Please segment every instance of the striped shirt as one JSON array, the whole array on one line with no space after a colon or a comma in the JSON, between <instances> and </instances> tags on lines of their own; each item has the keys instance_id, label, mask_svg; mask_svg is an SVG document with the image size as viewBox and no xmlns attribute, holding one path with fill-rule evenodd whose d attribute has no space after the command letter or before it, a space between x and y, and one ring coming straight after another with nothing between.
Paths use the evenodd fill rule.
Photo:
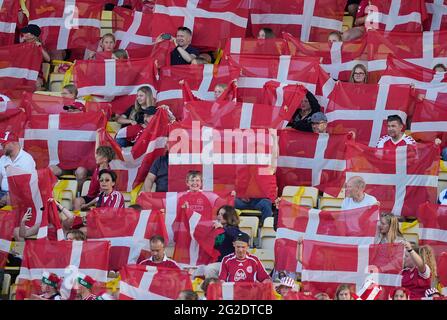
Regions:
<instances>
[{"instance_id":1,"label":"striped shirt","mask_svg":"<svg viewBox=\"0 0 447 320\"><path fill-rule=\"evenodd\" d=\"M100 207L119 208L124 208L124 197L120 192L116 191L112 191L109 195L105 195L102 191L99 196L99 197L96 198L96 207Z\"/></svg>"}]
</instances>

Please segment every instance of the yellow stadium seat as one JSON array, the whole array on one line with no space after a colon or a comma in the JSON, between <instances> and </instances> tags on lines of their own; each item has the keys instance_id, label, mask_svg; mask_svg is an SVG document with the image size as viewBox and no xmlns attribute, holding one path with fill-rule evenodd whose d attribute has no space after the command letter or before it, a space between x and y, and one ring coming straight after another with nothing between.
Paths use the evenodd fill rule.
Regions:
<instances>
[{"instance_id":1,"label":"yellow stadium seat","mask_svg":"<svg viewBox=\"0 0 447 320\"><path fill-rule=\"evenodd\" d=\"M4 296L8 296L9 294L10 287L11 283L11 275L7 273L5 273L4 276L2 287L1 295Z\"/></svg>"},{"instance_id":2,"label":"yellow stadium seat","mask_svg":"<svg viewBox=\"0 0 447 320\"><path fill-rule=\"evenodd\" d=\"M243 209L245 210L238 209L239 211L238 215L243 216L255 216L260 217L262 216L262 212L258 210L250 209Z\"/></svg>"},{"instance_id":3,"label":"yellow stadium seat","mask_svg":"<svg viewBox=\"0 0 447 320\"><path fill-rule=\"evenodd\" d=\"M53 92L61 92L62 90L62 83L64 80L64 74L60 73L51 73L49 76L49 90Z\"/></svg>"},{"instance_id":4,"label":"yellow stadium seat","mask_svg":"<svg viewBox=\"0 0 447 320\"><path fill-rule=\"evenodd\" d=\"M267 272L269 273L273 270L274 266L274 251L271 249L255 249L251 250L251 254L253 254L257 256L262 263Z\"/></svg>"},{"instance_id":5,"label":"yellow stadium seat","mask_svg":"<svg viewBox=\"0 0 447 320\"><path fill-rule=\"evenodd\" d=\"M108 133L112 133L116 134L119 130L121 128L121 124L118 123L114 121L108 121L107 124L107 131Z\"/></svg>"},{"instance_id":6,"label":"yellow stadium seat","mask_svg":"<svg viewBox=\"0 0 447 320\"><path fill-rule=\"evenodd\" d=\"M43 80L44 78L45 82L48 82L48 78L50 73L51 65L50 63L44 62L43 61L42 66Z\"/></svg>"},{"instance_id":7,"label":"yellow stadium seat","mask_svg":"<svg viewBox=\"0 0 447 320\"><path fill-rule=\"evenodd\" d=\"M276 233L274 229L274 221L273 217L269 217L264 220L264 225L261 229L261 235L260 233L261 241L261 248L266 249L272 249L274 248L274 244L276 237Z\"/></svg>"},{"instance_id":8,"label":"yellow stadium seat","mask_svg":"<svg viewBox=\"0 0 447 320\"><path fill-rule=\"evenodd\" d=\"M339 193L336 198L330 195L331 194L323 193L323 195L319 200L319 209L324 210L340 210L343 201L345 196L345 191L343 188Z\"/></svg>"},{"instance_id":9,"label":"yellow stadium seat","mask_svg":"<svg viewBox=\"0 0 447 320\"><path fill-rule=\"evenodd\" d=\"M77 186L78 184L76 180L59 180L53 190L53 197L65 207L71 210L73 201L76 197L77 193Z\"/></svg>"},{"instance_id":10,"label":"yellow stadium seat","mask_svg":"<svg viewBox=\"0 0 447 320\"><path fill-rule=\"evenodd\" d=\"M290 186L286 186L283 190L282 194L282 198L293 203L298 204L302 206L315 207L316 209L317 205L318 193L318 189L311 187Z\"/></svg>"},{"instance_id":11,"label":"yellow stadium seat","mask_svg":"<svg viewBox=\"0 0 447 320\"><path fill-rule=\"evenodd\" d=\"M343 19L343 31L344 31L353 27L354 19L353 17L348 15L349 16L344 16Z\"/></svg>"},{"instance_id":12,"label":"yellow stadium seat","mask_svg":"<svg viewBox=\"0 0 447 320\"><path fill-rule=\"evenodd\" d=\"M243 232L247 233L250 237L250 246L252 246L254 237L257 237L258 228L259 224L259 220L258 217L252 216L240 216L240 220L239 229Z\"/></svg>"},{"instance_id":13,"label":"yellow stadium seat","mask_svg":"<svg viewBox=\"0 0 447 320\"><path fill-rule=\"evenodd\" d=\"M169 246L165 247L165 252L168 258L172 258L174 253L174 247L172 246Z\"/></svg>"},{"instance_id":14,"label":"yellow stadium seat","mask_svg":"<svg viewBox=\"0 0 447 320\"><path fill-rule=\"evenodd\" d=\"M61 92L44 91L34 91L34 94L46 95L50 96L61 97Z\"/></svg>"},{"instance_id":15,"label":"yellow stadium seat","mask_svg":"<svg viewBox=\"0 0 447 320\"><path fill-rule=\"evenodd\" d=\"M16 292L17 284L12 284L9 291L9 300L15 300L16 296Z\"/></svg>"}]
</instances>

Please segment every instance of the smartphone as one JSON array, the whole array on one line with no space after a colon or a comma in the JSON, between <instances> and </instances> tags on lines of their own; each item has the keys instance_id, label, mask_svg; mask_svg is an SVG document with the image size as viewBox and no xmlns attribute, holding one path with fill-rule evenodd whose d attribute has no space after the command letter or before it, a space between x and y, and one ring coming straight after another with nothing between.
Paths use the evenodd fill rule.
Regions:
<instances>
[{"instance_id":1,"label":"smartphone","mask_svg":"<svg viewBox=\"0 0 447 320\"><path fill-rule=\"evenodd\" d=\"M165 33L161 35L161 38L165 40L170 40L171 39L171 35L169 33Z\"/></svg>"}]
</instances>

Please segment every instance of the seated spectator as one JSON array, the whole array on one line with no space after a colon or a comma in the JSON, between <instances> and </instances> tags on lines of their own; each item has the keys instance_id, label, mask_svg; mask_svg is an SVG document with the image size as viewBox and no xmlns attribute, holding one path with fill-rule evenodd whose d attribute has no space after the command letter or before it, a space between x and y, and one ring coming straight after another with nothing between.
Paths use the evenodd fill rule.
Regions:
<instances>
[{"instance_id":1,"label":"seated spectator","mask_svg":"<svg viewBox=\"0 0 447 320\"><path fill-rule=\"evenodd\" d=\"M115 138L121 147L133 146L137 141L142 134L144 130L149 124L150 120L154 117L157 109L154 107L150 107L141 111L143 115L143 122L136 125L127 126L127 127L119 130Z\"/></svg>"},{"instance_id":2,"label":"seated spectator","mask_svg":"<svg viewBox=\"0 0 447 320\"><path fill-rule=\"evenodd\" d=\"M112 54L112 58L117 60L128 59L129 59L128 52L124 49L115 49Z\"/></svg>"},{"instance_id":3,"label":"seated spectator","mask_svg":"<svg viewBox=\"0 0 447 320\"><path fill-rule=\"evenodd\" d=\"M430 288L436 285L437 275L437 269L435 257L432 248L429 246L421 246L419 249L419 254L412 246L410 242L406 241L404 243L406 251L404 261L404 268L402 272L402 286L410 291L411 299L419 299L425 296L425 291Z\"/></svg>"},{"instance_id":4,"label":"seated spectator","mask_svg":"<svg viewBox=\"0 0 447 320\"><path fill-rule=\"evenodd\" d=\"M342 203L341 210L347 210L352 209L374 205L379 203L375 197L368 194L364 192L366 184L363 178L359 176L354 176L349 179L346 184L345 189L345 198Z\"/></svg>"},{"instance_id":5,"label":"seated spectator","mask_svg":"<svg viewBox=\"0 0 447 320\"><path fill-rule=\"evenodd\" d=\"M150 242L150 247L151 257L138 263L144 265L160 267L175 269L181 269L177 263L173 260L168 258L165 253L165 239L161 236L156 235L151 237Z\"/></svg>"},{"instance_id":6,"label":"seated spectator","mask_svg":"<svg viewBox=\"0 0 447 320\"><path fill-rule=\"evenodd\" d=\"M417 143L412 137L405 134L403 130L404 125L402 119L399 115L392 115L387 117L387 135L380 138L378 142L376 147L379 148L390 149L394 149L400 146L411 145Z\"/></svg>"},{"instance_id":7,"label":"seated spectator","mask_svg":"<svg viewBox=\"0 0 447 320\"><path fill-rule=\"evenodd\" d=\"M425 291L425 298L430 299L437 298L441 298L442 296L438 289L434 288L430 288Z\"/></svg>"},{"instance_id":8,"label":"seated spectator","mask_svg":"<svg viewBox=\"0 0 447 320\"><path fill-rule=\"evenodd\" d=\"M372 8L370 5L369 0L361 0L358 6L357 12L354 16L355 20L354 21L354 26L343 33L343 41L349 41L357 39L362 37L365 33L367 29L371 29L373 26L369 23L365 26L366 19L368 15ZM353 10L353 7L350 8Z\"/></svg>"},{"instance_id":9,"label":"seated spectator","mask_svg":"<svg viewBox=\"0 0 447 320\"><path fill-rule=\"evenodd\" d=\"M170 64L172 65L191 64L192 60L198 57L200 53L198 49L191 46L192 38L192 32L189 28L185 27L179 27L177 30L176 37L170 37L170 41L173 41L176 47L170 54ZM161 35L157 38L156 43L157 43L163 40L167 36Z\"/></svg>"},{"instance_id":10,"label":"seated spectator","mask_svg":"<svg viewBox=\"0 0 447 320\"><path fill-rule=\"evenodd\" d=\"M399 229L399 222L397 217L392 214L382 214L379 222L378 229L378 234L375 240L375 244L396 243L401 243L405 240Z\"/></svg>"},{"instance_id":11,"label":"seated spectator","mask_svg":"<svg viewBox=\"0 0 447 320\"><path fill-rule=\"evenodd\" d=\"M111 147L107 146L99 146L96 150L95 155L96 167L92 174L88 192L86 196L79 197L74 200L73 206L73 210L77 211L88 208L84 205L89 203L95 199L99 195L100 191L99 177L98 174L101 170L106 169L110 169L109 163L115 158L115 152Z\"/></svg>"},{"instance_id":12,"label":"seated spectator","mask_svg":"<svg viewBox=\"0 0 447 320\"><path fill-rule=\"evenodd\" d=\"M179 294L179 296L177 300L199 300L197 293L191 290L182 290Z\"/></svg>"},{"instance_id":13,"label":"seated spectator","mask_svg":"<svg viewBox=\"0 0 447 320\"><path fill-rule=\"evenodd\" d=\"M169 166L168 163L169 155L168 151L168 147L166 144L166 153L155 160L152 165L146 177L142 188L142 192L152 192L153 184L156 183L156 187L155 192L168 192L168 170Z\"/></svg>"},{"instance_id":14,"label":"seated spectator","mask_svg":"<svg viewBox=\"0 0 447 320\"><path fill-rule=\"evenodd\" d=\"M447 189L445 189L441 191L438 198L438 204L445 205L447 205Z\"/></svg>"},{"instance_id":15,"label":"seated spectator","mask_svg":"<svg viewBox=\"0 0 447 320\"><path fill-rule=\"evenodd\" d=\"M317 112L312 115L310 120L312 128L312 131L315 133L327 133L327 126L328 122L327 118L325 114L321 112Z\"/></svg>"},{"instance_id":16,"label":"seated spectator","mask_svg":"<svg viewBox=\"0 0 447 320\"><path fill-rule=\"evenodd\" d=\"M342 284L337 287L336 292L334 298L334 300L354 300L353 296L352 298L352 293L350 287L350 285L346 284Z\"/></svg>"},{"instance_id":17,"label":"seated spectator","mask_svg":"<svg viewBox=\"0 0 447 320\"><path fill-rule=\"evenodd\" d=\"M330 296L327 293L321 292L319 294L318 292L315 296L315 299L318 300L331 300Z\"/></svg>"},{"instance_id":18,"label":"seated spectator","mask_svg":"<svg viewBox=\"0 0 447 320\"><path fill-rule=\"evenodd\" d=\"M104 53L108 54L104 56L105 58L109 54L110 54L110 58L112 54L116 44L116 40L114 35L112 33L108 33L103 36L99 42L98 47L96 52L92 52L88 49L86 50L87 60L97 59L97 52L98 52Z\"/></svg>"},{"instance_id":19,"label":"seated spectator","mask_svg":"<svg viewBox=\"0 0 447 320\"><path fill-rule=\"evenodd\" d=\"M218 250L220 254L217 262L206 265L204 273L206 278L214 278L219 276L219 272L222 259L226 256L234 252L233 241L237 235L241 233L239 229L239 218L234 207L227 205L225 205L218 209L217 220L214 224L214 227L223 229L224 232L216 237L215 240L214 248Z\"/></svg>"},{"instance_id":20,"label":"seated spectator","mask_svg":"<svg viewBox=\"0 0 447 320\"><path fill-rule=\"evenodd\" d=\"M207 64L208 63L207 60L201 57L196 57L198 58L195 58L191 60L191 64L199 65L203 64Z\"/></svg>"},{"instance_id":21,"label":"seated spectator","mask_svg":"<svg viewBox=\"0 0 447 320\"><path fill-rule=\"evenodd\" d=\"M59 284L62 280L54 273L52 273L44 272L42 276L41 283L41 292L43 292L39 295L32 294L32 300L61 300L61 296L58 290L58 286Z\"/></svg>"},{"instance_id":22,"label":"seated spectator","mask_svg":"<svg viewBox=\"0 0 447 320\"><path fill-rule=\"evenodd\" d=\"M236 236L233 243L235 250L235 252L224 257L222 261L219 277L219 280L227 282L270 282L270 278L259 259L254 255L248 253L250 237L246 234L242 232Z\"/></svg>"},{"instance_id":23,"label":"seated spectator","mask_svg":"<svg viewBox=\"0 0 447 320\"><path fill-rule=\"evenodd\" d=\"M342 33L338 31L332 31L328 36L328 42L332 43L335 42L342 42Z\"/></svg>"},{"instance_id":24,"label":"seated spectator","mask_svg":"<svg viewBox=\"0 0 447 320\"><path fill-rule=\"evenodd\" d=\"M410 293L408 289L402 287L398 287L391 292L390 296L390 300L410 300Z\"/></svg>"},{"instance_id":25,"label":"seated spectator","mask_svg":"<svg viewBox=\"0 0 447 320\"><path fill-rule=\"evenodd\" d=\"M78 90L76 86L72 84L68 84L63 87L61 94L62 97L68 99L73 99L73 100L77 99L78 94ZM73 105L65 105L64 104L63 109L68 111L69 112L86 112L85 107L81 102L77 101L75 101Z\"/></svg>"},{"instance_id":26,"label":"seated spectator","mask_svg":"<svg viewBox=\"0 0 447 320\"><path fill-rule=\"evenodd\" d=\"M235 198L235 208L242 210L257 210L261 211L261 217L259 221L259 227L262 227L265 219L273 215L272 207L272 203L270 199L266 198Z\"/></svg>"},{"instance_id":27,"label":"seated spectator","mask_svg":"<svg viewBox=\"0 0 447 320\"><path fill-rule=\"evenodd\" d=\"M75 241L86 241L87 239L86 235L81 231L77 229L71 229L73 230L69 230L66 234L66 240Z\"/></svg>"},{"instance_id":28,"label":"seated spectator","mask_svg":"<svg viewBox=\"0 0 447 320\"><path fill-rule=\"evenodd\" d=\"M205 279L201 284L201 288L204 293L204 298L201 300L207 300L207 291L210 284L214 283L218 283L220 282L218 278L216 277L212 278L205 278Z\"/></svg>"},{"instance_id":29,"label":"seated spectator","mask_svg":"<svg viewBox=\"0 0 447 320\"><path fill-rule=\"evenodd\" d=\"M433 69L436 73L437 72L447 72L447 69L445 65L441 63L437 64L433 67Z\"/></svg>"},{"instance_id":30,"label":"seated spectator","mask_svg":"<svg viewBox=\"0 0 447 320\"><path fill-rule=\"evenodd\" d=\"M282 279L281 277L280 283L276 288L277 293L281 295L283 299L290 291L297 291L297 287L293 278L287 277L283 277Z\"/></svg>"},{"instance_id":31,"label":"seated spectator","mask_svg":"<svg viewBox=\"0 0 447 320\"><path fill-rule=\"evenodd\" d=\"M95 203L97 207L120 208L124 208L124 197L119 191L115 191L114 189L116 182L117 176L115 172L109 169L103 169L98 172L100 187L100 195L85 206L89 207Z\"/></svg>"},{"instance_id":32,"label":"seated spectator","mask_svg":"<svg viewBox=\"0 0 447 320\"><path fill-rule=\"evenodd\" d=\"M349 80L350 83L358 83L356 84L363 83L368 83L368 72L366 68L363 64L358 64L353 67Z\"/></svg>"},{"instance_id":33,"label":"seated spectator","mask_svg":"<svg viewBox=\"0 0 447 320\"><path fill-rule=\"evenodd\" d=\"M311 117L314 113L320 112L321 108L317 100L313 94L308 91L302 101L300 108L298 108L288 125L289 126L299 131L312 132L312 126L310 121Z\"/></svg>"},{"instance_id":34,"label":"seated spectator","mask_svg":"<svg viewBox=\"0 0 447 320\"><path fill-rule=\"evenodd\" d=\"M0 144L3 150L4 155L0 157L0 208L10 204L8 181L6 171L6 167L10 166L19 168L25 171L37 175L35 162L32 156L21 148L18 137L11 131L0 132Z\"/></svg>"},{"instance_id":35,"label":"seated spectator","mask_svg":"<svg viewBox=\"0 0 447 320\"><path fill-rule=\"evenodd\" d=\"M75 282L74 287L77 291L77 294L75 300L98 300L98 297L94 294L92 292L92 288L96 281L91 277L87 275L80 275Z\"/></svg>"},{"instance_id":36,"label":"seated spectator","mask_svg":"<svg viewBox=\"0 0 447 320\"><path fill-rule=\"evenodd\" d=\"M257 39L269 39L274 38L276 37L272 29L267 27L263 27L265 28L261 28L258 33Z\"/></svg>"}]
</instances>

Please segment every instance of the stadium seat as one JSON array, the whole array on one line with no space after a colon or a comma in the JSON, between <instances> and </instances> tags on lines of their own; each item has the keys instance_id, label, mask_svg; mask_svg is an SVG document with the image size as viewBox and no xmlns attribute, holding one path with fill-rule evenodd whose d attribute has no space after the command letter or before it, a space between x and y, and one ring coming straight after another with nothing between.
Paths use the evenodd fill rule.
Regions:
<instances>
[{"instance_id":1,"label":"stadium seat","mask_svg":"<svg viewBox=\"0 0 447 320\"><path fill-rule=\"evenodd\" d=\"M9 300L15 300L16 296L16 292L17 284L13 284L10 286L9 295Z\"/></svg>"},{"instance_id":2,"label":"stadium seat","mask_svg":"<svg viewBox=\"0 0 447 320\"><path fill-rule=\"evenodd\" d=\"M5 273L4 276L2 287L1 295L4 297L6 297L10 294L9 293L11 282L11 275L7 273Z\"/></svg>"},{"instance_id":3,"label":"stadium seat","mask_svg":"<svg viewBox=\"0 0 447 320\"><path fill-rule=\"evenodd\" d=\"M114 121L108 121L107 124L107 132L110 134L116 134L119 130L121 128L121 124L118 123Z\"/></svg>"},{"instance_id":4,"label":"stadium seat","mask_svg":"<svg viewBox=\"0 0 447 320\"><path fill-rule=\"evenodd\" d=\"M405 239L410 242L417 244L419 243L419 224L417 220L416 220L412 222L405 222L399 223L399 228Z\"/></svg>"},{"instance_id":5,"label":"stadium seat","mask_svg":"<svg viewBox=\"0 0 447 320\"><path fill-rule=\"evenodd\" d=\"M346 15L343 17L343 21L342 30L345 31L353 27L354 19L352 16Z\"/></svg>"},{"instance_id":6,"label":"stadium seat","mask_svg":"<svg viewBox=\"0 0 447 320\"><path fill-rule=\"evenodd\" d=\"M250 209L243 210L237 209L239 211L238 214L240 216L255 216L260 217L262 216L262 212L258 210Z\"/></svg>"},{"instance_id":7,"label":"stadium seat","mask_svg":"<svg viewBox=\"0 0 447 320\"><path fill-rule=\"evenodd\" d=\"M440 162L440 166L438 180L438 194L443 190L447 188L447 162L441 160Z\"/></svg>"},{"instance_id":8,"label":"stadium seat","mask_svg":"<svg viewBox=\"0 0 447 320\"><path fill-rule=\"evenodd\" d=\"M334 197L326 193L322 194L324 195L319 199L319 208L322 210L340 210L341 208L342 203L345 196L345 192L343 188L340 193L337 197Z\"/></svg>"},{"instance_id":9,"label":"stadium seat","mask_svg":"<svg viewBox=\"0 0 447 320\"><path fill-rule=\"evenodd\" d=\"M50 74L51 64L46 62L43 62L42 64L42 68L43 78L45 82L48 82L49 74Z\"/></svg>"},{"instance_id":10,"label":"stadium seat","mask_svg":"<svg viewBox=\"0 0 447 320\"><path fill-rule=\"evenodd\" d=\"M131 193L129 192L122 192L123 196L124 196L124 200L125 208L128 208L131 203Z\"/></svg>"},{"instance_id":11,"label":"stadium seat","mask_svg":"<svg viewBox=\"0 0 447 320\"><path fill-rule=\"evenodd\" d=\"M111 33L112 31L112 11L107 11L103 10L102 12L101 21L101 36L102 36L107 33Z\"/></svg>"},{"instance_id":12,"label":"stadium seat","mask_svg":"<svg viewBox=\"0 0 447 320\"><path fill-rule=\"evenodd\" d=\"M53 197L65 207L69 209L70 210L72 210L72 205L73 201L76 197L77 193L77 188L78 184L76 180L59 180L53 190Z\"/></svg>"},{"instance_id":13,"label":"stadium seat","mask_svg":"<svg viewBox=\"0 0 447 320\"><path fill-rule=\"evenodd\" d=\"M174 252L174 246L166 246L165 248L165 252L167 256L167 257L172 259Z\"/></svg>"},{"instance_id":14,"label":"stadium seat","mask_svg":"<svg viewBox=\"0 0 447 320\"><path fill-rule=\"evenodd\" d=\"M57 92L45 91L34 91L35 94L46 95L50 96L61 97L61 92Z\"/></svg>"},{"instance_id":15,"label":"stadium seat","mask_svg":"<svg viewBox=\"0 0 447 320\"><path fill-rule=\"evenodd\" d=\"M88 190L90 186L91 181L90 180L86 180L83 184L82 186L81 195L82 196L86 196L88 194Z\"/></svg>"},{"instance_id":16,"label":"stadium seat","mask_svg":"<svg viewBox=\"0 0 447 320\"><path fill-rule=\"evenodd\" d=\"M269 274L273 269L274 267L274 251L271 249L253 249L255 250L251 250L251 253L255 255L260 259L263 264L264 267Z\"/></svg>"},{"instance_id":17,"label":"stadium seat","mask_svg":"<svg viewBox=\"0 0 447 320\"><path fill-rule=\"evenodd\" d=\"M258 217L252 216L240 216L240 220L239 229L244 232L248 234L250 237L250 246L254 245L253 244L253 239L257 237L259 222L259 221Z\"/></svg>"},{"instance_id":18,"label":"stadium seat","mask_svg":"<svg viewBox=\"0 0 447 320\"><path fill-rule=\"evenodd\" d=\"M274 221L273 217L267 217L264 222L264 226L261 228L261 232L260 236L261 240L261 248L264 249L272 249L274 248L274 244L276 237L276 233L274 229Z\"/></svg>"},{"instance_id":19,"label":"stadium seat","mask_svg":"<svg viewBox=\"0 0 447 320\"><path fill-rule=\"evenodd\" d=\"M317 205L318 193L318 189L313 187L288 186L287 186L283 190L281 197L293 203L298 204L302 206L315 207L316 209Z\"/></svg>"}]
</instances>

